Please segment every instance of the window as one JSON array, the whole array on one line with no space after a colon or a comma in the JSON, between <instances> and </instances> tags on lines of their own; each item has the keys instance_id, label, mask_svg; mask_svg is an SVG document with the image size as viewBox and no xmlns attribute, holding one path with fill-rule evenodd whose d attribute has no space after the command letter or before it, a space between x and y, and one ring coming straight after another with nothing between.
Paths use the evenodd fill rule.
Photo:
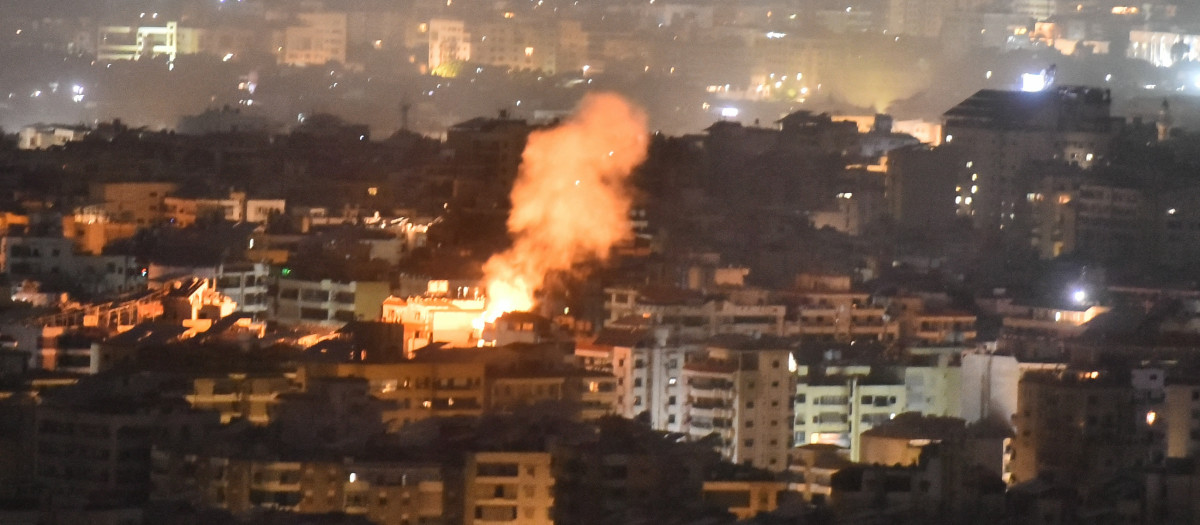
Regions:
<instances>
[{"instance_id":1,"label":"window","mask_svg":"<svg viewBox=\"0 0 1200 525\"><path fill-rule=\"evenodd\" d=\"M325 309L315 308L301 308L300 315L301 318L307 320L316 320L320 321L328 319L328 313Z\"/></svg>"},{"instance_id":2,"label":"window","mask_svg":"<svg viewBox=\"0 0 1200 525\"><path fill-rule=\"evenodd\" d=\"M745 420L744 426L747 428L753 428L754 426L754 422L751 420L747 420L746 422Z\"/></svg>"},{"instance_id":3,"label":"window","mask_svg":"<svg viewBox=\"0 0 1200 525\"><path fill-rule=\"evenodd\" d=\"M643 382L642 378L635 378L634 381L634 385L633 385L635 388L643 386Z\"/></svg>"},{"instance_id":4,"label":"window","mask_svg":"<svg viewBox=\"0 0 1200 525\"><path fill-rule=\"evenodd\" d=\"M676 405L676 396L669 396L668 401L668 406L672 406Z\"/></svg>"},{"instance_id":5,"label":"window","mask_svg":"<svg viewBox=\"0 0 1200 525\"><path fill-rule=\"evenodd\" d=\"M747 401L746 404L746 408L749 409L753 409L754 407L754 401Z\"/></svg>"},{"instance_id":6,"label":"window","mask_svg":"<svg viewBox=\"0 0 1200 525\"><path fill-rule=\"evenodd\" d=\"M746 439L744 442L744 446L747 447L753 447L754 445L754 440L752 439Z\"/></svg>"},{"instance_id":7,"label":"window","mask_svg":"<svg viewBox=\"0 0 1200 525\"><path fill-rule=\"evenodd\" d=\"M676 423L676 415L673 415L673 414L668 416L668 420L666 421L670 424L672 424Z\"/></svg>"}]
</instances>

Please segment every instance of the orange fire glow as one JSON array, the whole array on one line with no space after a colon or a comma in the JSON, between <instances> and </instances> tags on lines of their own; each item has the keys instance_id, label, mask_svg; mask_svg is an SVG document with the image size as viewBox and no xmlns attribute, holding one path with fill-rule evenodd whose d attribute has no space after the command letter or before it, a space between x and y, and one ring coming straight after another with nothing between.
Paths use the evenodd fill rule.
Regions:
<instances>
[{"instance_id":1,"label":"orange fire glow","mask_svg":"<svg viewBox=\"0 0 1200 525\"><path fill-rule=\"evenodd\" d=\"M617 94L588 94L572 116L560 125L532 133L523 154L521 169L511 194L513 206L507 228L513 236L513 247L488 259L484 267L488 304L483 319L490 323L505 312L531 310L547 275L558 272L570 272L577 264L590 260L607 258L611 247L631 234L628 213L631 201L627 181L634 168L643 162L647 154L648 138L645 114Z\"/></svg>"}]
</instances>

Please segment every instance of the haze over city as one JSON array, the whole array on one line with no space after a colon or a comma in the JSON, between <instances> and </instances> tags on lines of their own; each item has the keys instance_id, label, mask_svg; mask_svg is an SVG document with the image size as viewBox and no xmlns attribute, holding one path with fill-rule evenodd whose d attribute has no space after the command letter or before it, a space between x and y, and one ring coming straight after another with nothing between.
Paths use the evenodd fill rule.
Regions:
<instances>
[{"instance_id":1,"label":"haze over city","mask_svg":"<svg viewBox=\"0 0 1200 525\"><path fill-rule=\"evenodd\" d=\"M229 0L4 0L0 2L0 524L681 525L1200 523L1200 14L1200 3L1162 0Z\"/></svg>"}]
</instances>

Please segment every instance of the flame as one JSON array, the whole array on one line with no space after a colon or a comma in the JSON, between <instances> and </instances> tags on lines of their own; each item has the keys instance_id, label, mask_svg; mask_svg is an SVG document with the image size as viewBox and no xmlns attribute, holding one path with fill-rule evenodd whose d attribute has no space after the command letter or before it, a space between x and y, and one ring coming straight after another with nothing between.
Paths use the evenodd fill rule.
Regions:
<instances>
[{"instance_id":1,"label":"flame","mask_svg":"<svg viewBox=\"0 0 1200 525\"><path fill-rule=\"evenodd\" d=\"M548 273L569 271L579 263L594 259L605 260L611 247L631 234L628 213L631 201L627 181L633 170L645 160L649 141L644 112L614 93L585 95L574 115L560 125L530 134L523 154L521 169L511 194L513 207L507 224L514 243L507 251L494 255L484 266L488 302L483 318L488 324L506 312L531 310Z\"/></svg>"}]
</instances>

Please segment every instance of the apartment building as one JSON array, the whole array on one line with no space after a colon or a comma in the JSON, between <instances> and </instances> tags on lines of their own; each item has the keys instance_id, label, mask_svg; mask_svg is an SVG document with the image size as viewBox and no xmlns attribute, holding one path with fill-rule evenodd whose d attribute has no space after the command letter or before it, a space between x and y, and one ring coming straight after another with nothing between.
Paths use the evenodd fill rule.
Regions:
<instances>
[{"instance_id":1,"label":"apartment building","mask_svg":"<svg viewBox=\"0 0 1200 525\"><path fill-rule=\"evenodd\" d=\"M721 334L763 335L783 336L785 331L784 321L787 308L781 304L762 304L762 294L740 293L724 298L709 299L695 291L669 288L612 288L604 290L607 295L605 305L608 326L628 317L647 319L654 324L672 328L682 339L697 340ZM748 300L737 300L744 295Z\"/></svg>"},{"instance_id":2,"label":"apartment building","mask_svg":"<svg viewBox=\"0 0 1200 525\"><path fill-rule=\"evenodd\" d=\"M495 411L508 411L545 404L557 405L567 410L580 420L593 421L602 417L616 414L619 407L617 403L617 378L608 373L568 369L524 370L499 370L490 374L487 380L488 408Z\"/></svg>"},{"instance_id":3,"label":"apartment building","mask_svg":"<svg viewBox=\"0 0 1200 525\"><path fill-rule=\"evenodd\" d=\"M422 296L405 298L389 296L382 303L382 321L403 324L405 335L404 352L408 354L431 343L440 342L456 347L474 347L479 344L482 330L482 319L486 306L484 298L455 298Z\"/></svg>"},{"instance_id":4,"label":"apartment building","mask_svg":"<svg viewBox=\"0 0 1200 525\"><path fill-rule=\"evenodd\" d=\"M86 292L99 295L131 292L145 289L147 282L144 267L133 255L120 254L92 255L76 252L76 243L69 238L59 237L5 236L0 238L0 272L17 281L24 279L55 279L65 277L78 284Z\"/></svg>"},{"instance_id":5,"label":"apartment building","mask_svg":"<svg viewBox=\"0 0 1200 525\"><path fill-rule=\"evenodd\" d=\"M193 504L223 509L239 516L251 516L258 512L281 511L305 514L342 513L363 518L376 523L442 524L444 483L439 465L358 458L330 461L302 453L290 458L256 452L234 455L217 452L218 446L197 451L154 448L152 455L153 498L161 500L183 500Z\"/></svg>"},{"instance_id":6,"label":"apartment building","mask_svg":"<svg viewBox=\"0 0 1200 525\"><path fill-rule=\"evenodd\" d=\"M1037 190L1026 195L1031 207L1035 224L1031 241L1041 258L1050 259L1069 254L1093 258L1110 258L1115 254L1136 252L1139 246L1148 247L1143 241L1147 202L1141 191L1087 180L1085 175L1071 176L1052 176L1044 178Z\"/></svg>"},{"instance_id":7,"label":"apartment building","mask_svg":"<svg viewBox=\"0 0 1200 525\"><path fill-rule=\"evenodd\" d=\"M901 324L888 309L886 303L876 301L870 294L847 291L813 291L800 294L796 322L786 327L787 335L796 335L812 341L847 342L858 340L873 340L887 342L898 340L901 333Z\"/></svg>"},{"instance_id":8,"label":"apartment building","mask_svg":"<svg viewBox=\"0 0 1200 525\"><path fill-rule=\"evenodd\" d=\"M357 281L341 282L328 279L317 281L294 279L279 279L275 305L275 317L280 323L337 327L356 320L376 320L380 318L383 301L390 295L390 284L380 281Z\"/></svg>"},{"instance_id":9,"label":"apartment building","mask_svg":"<svg viewBox=\"0 0 1200 525\"><path fill-rule=\"evenodd\" d=\"M1164 433L1160 431L1156 411L1147 409L1136 402L1135 390L1128 372L1089 370L1067 370L1059 372L1026 373L1019 382L1018 411L1014 418L1016 434L1013 444L1012 477L1016 483L1032 480L1040 475L1049 474L1081 484L1106 478L1124 469L1135 469L1161 465L1166 453Z\"/></svg>"},{"instance_id":10,"label":"apartment building","mask_svg":"<svg viewBox=\"0 0 1200 525\"><path fill-rule=\"evenodd\" d=\"M682 409L684 392L682 369L689 354L701 350L698 344L684 343L670 337L670 328L657 327L652 330L636 329L630 332L623 332L617 329L605 329L596 340L597 345L610 345L609 369L617 379L617 397L618 413L626 418L648 417L651 428L672 432L680 432L683 427Z\"/></svg>"},{"instance_id":11,"label":"apartment building","mask_svg":"<svg viewBox=\"0 0 1200 525\"><path fill-rule=\"evenodd\" d=\"M1009 232L1030 219L1027 195L1034 189L1022 176L1030 163L1046 162L1076 165L1084 169L1103 161L1123 120L1111 116L1111 92L1106 89L1076 86L1051 86L1036 92L981 90L944 113L944 144L961 150L967 169L957 184L959 191L956 200L959 215L970 218L976 226Z\"/></svg>"},{"instance_id":12,"label":"apartment building","mask_svg":"<svg viewBox=\"0 0 1200 525\"><path fill-rule=\"evenodd\" d=\"M310 66L323 66L329 62L345 63L347 48L347 17L346 13L328 12L313 12L296 14L296 23L287 27L274 37L279 41L276 49L277 59L280 64L299 67Z\"/></svg>"},{"instance_id":13,"label":"apartment building","mask_svg":"<svg viewBox=\"0 0 1200 525\"><path fill-rule=\"evenodd\" d=\"M149 492L150 452L152 437L175 439L185 435L201 438L205 427L215 423L216 415L132 402L100 406L67 402L47 402L37 406L35 426L35 471L30 475L46 489L48 497L77 505L116 506L140 504Z\"/></svg>"},{"instance_id":14,"label":"apartment building","mask_svg":"<svg viewBox=\"0 0 1200 525\"><path fill-rule=\"evenodd\" d=\"M497 523L518 523L532 525L548 525L554 523L554 494L555 476L552 470L551 454L543 452L475 452L467 456L464 477L463 498L464 502L463 525L483 525Z\"/></svg>"},{"instance_id":15,"label":"apartment building","mask_svg":"<svg viewBox=\"0 0 1200 525\"><path fill-rule=\"evenodd\" d=\"M480 415L486 403L485 364L484 359L472 359L470 355L447 351L438 356L407 361L376 363L307 363L300 369L297 379L303 386L310 380L319 378L350 377L364 378L368 383L370 395L396 404L382 416L389 425L395 427L437 416Z\"/></svg>"},{"instance_id":16,"label":"apartment building","mask_svg":"<svg viewBox=\"0 0 1200 525\"><path fill-rule=\"evenodd\" d=\"M850 459L857 461L861 450L860 439L863 432L893 418L905 410L907 390L903 380L879 373L871 373L870 367L829 367L819 371L799 370L796 381L794 440L798 443L833 444L850 449Z\"/></svg>"},{"instance_id":17,"label":"apartment building","mask_svg":"<svg viewBox=\"0 0 1200 525\"><path fill-rule=\"evenodd\" d=\"M1161 414L1165 428L1167 457L1174 458L1196 457L1200 452L1200 381L1195 378L1186 378L1185 380L1175 381L1165 386L1164 408Z\"/></svg>"},{"instance_id":18,"label":"apartment building","mask_svg":"<svg viewBox=\"0 0 1200 525\"><path fill-rule=\"evenodd\" d=\"M775 471L783 471L787 466L787 451L793 445L793 397L796 387L791 371L794 367L791 351L774 339L728 336L709 340L701 351L689 356L681 371L682 394L678 401L683 403L681 431L693 440L715 439L716 448L726 460Z\"/></svg>"},{"instance_id":19,"label":"apartment building","mask_svg":"<svg viewBox=\"0 0 1200 525\"><path fill-rule=\"evenodd\" d=\"M178 184L167 182L96 182L89 185L89 200L113 220L140 225L154 225L162 222L165 218L163 203L166 196L178 189Z\"/></svg>"},{"instance_id":20,"label":"apartment building","mask_svg":"<svg viewBox=\"0 0 1200 525\"><path fill-rule=\"evenodd\" d=\"M283 393L297 392L300 388L292 379L282 375L254 376L238 373L224 376L195 378L192 382L191 392L184 397L194 409L219 412L221 424L226 424L236 419L243 419L257 425L265 425L270 421L271 407L277 403L278 396Z\"/></svg>"}]
</instances>

